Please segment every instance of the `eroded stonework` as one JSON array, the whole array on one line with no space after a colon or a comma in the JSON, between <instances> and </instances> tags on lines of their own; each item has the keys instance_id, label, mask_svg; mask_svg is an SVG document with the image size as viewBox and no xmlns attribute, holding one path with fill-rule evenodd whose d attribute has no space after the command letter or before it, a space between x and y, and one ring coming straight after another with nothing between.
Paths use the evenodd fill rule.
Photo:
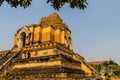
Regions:
<instances>
[{"instance_id":1,"label":"eroded stonework","mask_svg":"<svg viewBox=\"0 0 120 80\"><path fill-rule=\"evenodd\" d=\"M1 76L5 75L6 72L8 72L19 77L20 80L47 80L45 79L52 80L81 80L84 78L88 79L91 75L92 77L93 70L86 62L83 57L73 52L72 45L72 43L71 32L66 24L62 22L62 21L59 16L55 13L52 14L46 17L41 18L40 22L41 23L37 24L26 25L20 28L16 33L14 37L14 44L12 49L7 51L1 51L0 54L1 54L0 61L0 74Z\"/></svg>"}]
</instances>

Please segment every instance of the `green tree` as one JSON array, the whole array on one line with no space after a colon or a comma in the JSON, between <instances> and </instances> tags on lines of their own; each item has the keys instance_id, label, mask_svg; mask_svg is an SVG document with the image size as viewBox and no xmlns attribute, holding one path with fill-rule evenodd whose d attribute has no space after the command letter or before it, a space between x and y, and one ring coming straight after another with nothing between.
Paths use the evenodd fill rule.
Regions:
<instances>
[{"instance_id":1,"label":"green tree","mask_svg":"<svg viewBox=\"0 0 120 80\"><path fill-rule=\"evenodd\" d=\"M109 60L111 61L107 61L99 65L93 64L91 64L92 67L99 72L104 68L107 69L105 71L105 75L103 76L109 77L107 78L114 77L115 76L120 77L120 67L116 62Z\"/></svg>"},{"instance_id":2,"label":"green tree","mask_svg":"<svg viewBox=\"0 0 120 80\"><path fill-rule=\"evenodd\" d=\"M120 77L120 66L118 65L117 65L113 67L113 71L114 75L115 75Z\"/></svg>"},{"instance_id":3,"label":"green tree","mask_svg":"<svg viewBox=\"0 0 120 80\"><path fill-rule=\"evenodd\" d=\"M109 65L107 61L106 61L101 65L107 67Z\"/></svg>"},{"instance_id":4,"label":"green tree","mask_svg":"<svg viewBox=\"0 0 120 80\"><path fill-rule=\"evenodd\" d=\"M99 72L100 72L101 69L101 65L91 64L92 67Z\"/></svg>"},{"instance_id":5,"label":"green tree","mask_svg":"<svg viewBox=\"0 0 120 80\"><path fill-rule=\"evenodd\" d=\"M88 4L86 0L47 0L47 3L50 3L53 8L57 10L59 10L64 4L68 4L70 8L74 8L83 9L81 10L85 9ZM32 1L33 0L0 0L0 6L4 3L2 2L6 2L12 7L18 8L17 7L19 6L25 8L29 7L31 5Z\"/></svg>"}]
</instances>

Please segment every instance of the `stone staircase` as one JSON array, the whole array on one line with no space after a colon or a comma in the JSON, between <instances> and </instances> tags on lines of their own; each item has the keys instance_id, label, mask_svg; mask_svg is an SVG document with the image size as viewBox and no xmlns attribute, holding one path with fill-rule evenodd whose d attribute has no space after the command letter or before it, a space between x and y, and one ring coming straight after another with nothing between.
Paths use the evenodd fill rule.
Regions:
<instances>
[{"instance_id":1,"label":"stone staircase","mask_svg":"<svg viewBox=\"0 0 120 80\"><path fill-rule=\"evenodd\" d=\"M13 52L9 51L4 57L1 58L3 59L0 59L0 75L4 74L6 72L6 68L13 59L20 53L21 53L22 50L17 52Z\"/></svg>"}]
</instances>

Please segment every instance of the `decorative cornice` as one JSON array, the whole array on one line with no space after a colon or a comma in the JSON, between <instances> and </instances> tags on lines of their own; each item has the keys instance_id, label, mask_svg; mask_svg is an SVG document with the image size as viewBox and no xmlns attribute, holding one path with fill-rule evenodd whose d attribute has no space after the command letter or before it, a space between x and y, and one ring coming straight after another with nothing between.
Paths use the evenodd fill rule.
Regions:
<instances>
[{"instance_id":1,"label":"decorative cornice","mask_svg":"<svg viewBox=\"0 0 120 80\"><path fill-rule=\"evenodd\" d=\"M53 48L57 48L71 54L74 52L71 50L70 50L62 45L62 44L54 42L49 42L47 43L43 43L36 45L29 46L27 47L23 47L23 51L28 51L41 50L49 49Z\"/></svg>"}]
</instances>

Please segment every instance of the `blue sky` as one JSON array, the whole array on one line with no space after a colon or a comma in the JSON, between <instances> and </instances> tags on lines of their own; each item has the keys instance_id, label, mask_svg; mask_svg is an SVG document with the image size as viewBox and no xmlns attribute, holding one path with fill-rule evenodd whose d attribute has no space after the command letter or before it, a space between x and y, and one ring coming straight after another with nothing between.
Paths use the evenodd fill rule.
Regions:
<instances>
[{"instance_id":1,"label":"blue sky","mask_svg":"<svg viewBox=\"0 0 120 80\"><path fill-rule=\"evenodd\" d=\"M46 16L55 12L62 18L63 22L67 24L72 32L72 36L73 46L74 52L78 53L82 56L88 61L108 60L111 58L112 59L119 63L120 63L120 8L119 10L120 7L119 2L120 4L120 0L89 0L88 2L89 4L85 10L72 9L70 8L66 5L62 7L59 11L54 10L50 5L51 4L46 4L46 0L33 0L32 4L29 8L25 9L19 7L16 9L17 8L12 8L5 3L0 8L0 51L8 49L11 49L13 44L14 35L19 28L25 25L34 24L32 23L36 24L39 23L41 17Z\"/></svg>"}]
</instances>

